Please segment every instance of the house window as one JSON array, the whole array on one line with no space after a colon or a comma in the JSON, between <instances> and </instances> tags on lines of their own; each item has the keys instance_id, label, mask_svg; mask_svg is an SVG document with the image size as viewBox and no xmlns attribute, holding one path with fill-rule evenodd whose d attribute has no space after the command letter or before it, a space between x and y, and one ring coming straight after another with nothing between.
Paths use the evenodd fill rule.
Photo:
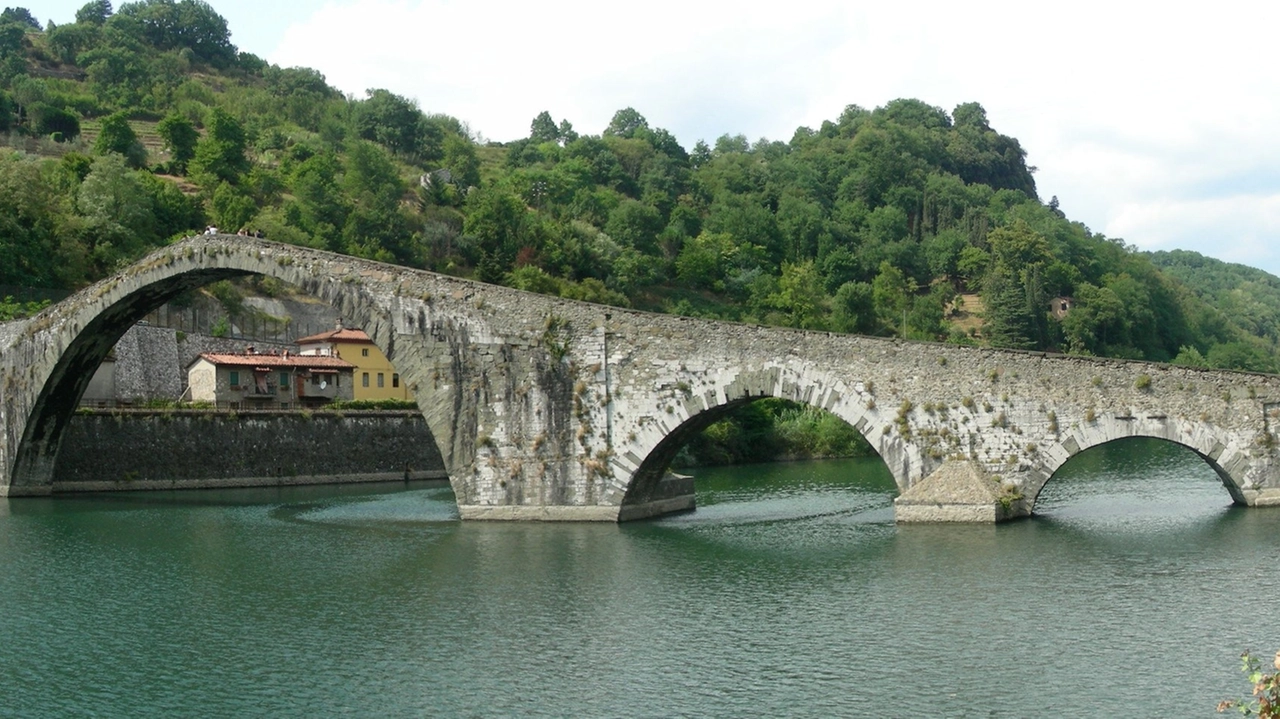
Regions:
<instances>
[{"instance_id":1,"label":"house window","mask_svg":"<svg viewBox=\"0 0 1280 719\"><path fill-rule=\"evenodd\" d=\"M279 372L279 386L283 389L288 389L290 385L288 372Z\"/></svg>"},{"instance_id":2,"label":"house window","mask_svg":"<svg viewBox=\"0 0 1280 719\"><path fill-rule=\"evenodd\" d=\"M384 373L377 373L377 387L382 388L384 387Z\"/></svg>"},{"instance_id":3,"label":"house window","mask_svg":"<svg viewBox=\"0 0 1280 719\"><path fill-rule=\"evenodd\" d=\"M362 387L369 387L369 372L362 372Z\"/></svg>"},{"instance_id":4,"label":"house window","mask_svg":"<svg viewBox=\"0 0 1280 719\"><path fill-rule=\"evenodd\" d=\"M311 378L311 384L314 386L318 386L320 383L320 376L317 374L313 374Z\"/></svg>"},{"instance_id":5,"label":"house window","mask_svg":"<svg viewBox=\"0 0 1280 719\"><path fill-rule=\"evenodd\" d=\"M398 373L392 373L392 387L397 389L400 385L400 379Z\"/></svg>"},{"instance_id":6,"label":"house window","mask_svg":"<svg viewBox=\"0 0 1280 719\"><path fill-rule=\"evenodd\" d=\"M229 371L229 384L234 387L240 385L240 377L238 371Z\"/></svg>"},{"instance_id":7,"label":"house window","mask_svg":"<svg viewBox=\"0 0 1280 719\"><path fill-rule=\"evenodd\" d=\"M367 348L362 348L361 352L363 357L368 357L369 355L369 349Z\"/></svg>"}]
</instances>

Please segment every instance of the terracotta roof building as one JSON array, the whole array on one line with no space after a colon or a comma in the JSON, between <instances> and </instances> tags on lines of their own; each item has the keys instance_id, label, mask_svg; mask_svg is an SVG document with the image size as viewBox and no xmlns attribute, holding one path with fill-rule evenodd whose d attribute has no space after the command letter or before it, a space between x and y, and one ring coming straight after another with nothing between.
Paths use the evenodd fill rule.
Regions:
<instances>
[{"instance_id":1,"label":"terracotta roof building","mask_svg":"<svg viewBox=\"0 0 1280 719\"><path fill-rule=\"evenodd\" d=\"M305 345L312 346L331 346L337 343L344 342L373 344L367 333L360 329L346 328L340 326L336 329L297 339L295 343L301 346Z\"/></svg>"},{"instance_id":2,"label":"terracotta roof building","mask_svg":"<svg viewBox=\"0 0 1280 719\"><path fill-rule=\"evenodd\" d=\"M340 319L335 329L295 340L302 356L323 356L338 357L355 365L354 374L354 399L395 399L406 400L413 399L409 390L392 364L362 329L343 327Z\"/></svg>"},{"instance_id":3,"label":"terracotta roof building","mask_svg":"<svg viewBox=\"0 0 1280 719\"><path fill-rule=\"evenodd\" d=\"M349 400L353 398L353 378L354 366L338 357L295 354L287 352L266 354L256 353L251 348L245 353L203 353L187 367L190 398L196 401L211 401L220 406L251 409L285 409L321 406L335 400Z\"/></svg>"}]
</instances>

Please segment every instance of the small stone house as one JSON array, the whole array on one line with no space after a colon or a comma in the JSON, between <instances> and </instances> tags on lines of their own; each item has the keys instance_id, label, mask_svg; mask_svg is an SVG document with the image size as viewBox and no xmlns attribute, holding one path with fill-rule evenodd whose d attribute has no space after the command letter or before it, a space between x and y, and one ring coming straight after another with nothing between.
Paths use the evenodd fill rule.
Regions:
<instances>
[{"instance_id":1,"label":"small stone house","mask_svg":"<svg viewBox=\"0 0 1280 719\"><path fill-rule=\"evenodd\" d=\"M297 355L287 351L267 354L257 353L251 348L244 354L202 353L187 367L188 397L194 401L210 401L221 407L236 409L287 409L319 407L336 400L349 400L353 398L353 365L338 357Z\"/></svg>"},{"instance_id":2,"label":"small stone house","mask_svg":"<svg viewBox=\"0 0 1280 719\"><path fill-rule=\"evenodd\" d=\"M1066 317L1074 306L1074 299L1070 297L1059 296L1054 298L1050 302L1050 313L1055 319L1060 320Z\"/></svg>"}]
</instances>

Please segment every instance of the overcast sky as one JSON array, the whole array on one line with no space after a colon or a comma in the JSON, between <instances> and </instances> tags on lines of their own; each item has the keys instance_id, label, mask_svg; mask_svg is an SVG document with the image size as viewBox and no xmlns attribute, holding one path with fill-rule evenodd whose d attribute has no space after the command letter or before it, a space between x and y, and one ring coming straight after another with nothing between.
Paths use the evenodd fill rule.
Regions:
<instances>
[{"instance_id":1,"label":"overcast sky","mask_svg":"<svg viewBox=\"0 0 1280 719\"><path fill-rule=\"evenodd\" d=\"M669 129L685 147L728 133L788 141L799 125L818 126L851 103L873 108L899 97L914 97L949 110L968 100L982 103L994 128L1021 141L1044 201L1056 195L1069 218L1145 249L1186 249L1280 273L1280 78L1275 28L1280 27L1280 4L1217 2L1186 11L1165 3L885 2L802 0L770 4L659 0L621 4L567 0L524 2L477 0L211 0L212 6L229 21L233 43L276 64L315 67L335 86L357 96L374 87L417 99L423 110L456 116L485 138L505 141L527 136L531 119L543 109L584 133L600 133L616 110L632 105L655 126ZM29 6L41 21L69 22L84 0L42 0Z\"/></svg>"}]
</instances>

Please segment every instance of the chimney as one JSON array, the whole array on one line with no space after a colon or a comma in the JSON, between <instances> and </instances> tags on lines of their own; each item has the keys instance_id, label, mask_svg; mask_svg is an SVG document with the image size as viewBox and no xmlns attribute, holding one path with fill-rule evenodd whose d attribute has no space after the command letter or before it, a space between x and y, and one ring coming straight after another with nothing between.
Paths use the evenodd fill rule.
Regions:
<instances>
[{"instance_id":1,"label":"chimney","mask_svg":"<svg viewBox=\"0 0 1280 719\"><path fill-rule=\"evenodd\" d=\"M343 322L341 317L337 317L335 325L335 329L339 331L343 329Z\"/></svg>"}]
</instances>

